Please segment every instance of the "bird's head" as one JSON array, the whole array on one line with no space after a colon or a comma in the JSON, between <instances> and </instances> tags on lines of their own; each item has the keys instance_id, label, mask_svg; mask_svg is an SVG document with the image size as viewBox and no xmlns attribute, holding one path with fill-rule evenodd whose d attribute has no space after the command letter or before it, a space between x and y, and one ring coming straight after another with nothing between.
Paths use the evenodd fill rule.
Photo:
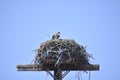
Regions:
<instances>
[{"instance_id":1,"label":"bird's head","mask_svg":"<svg viewBox=\"0 0 120 80\"><path fill-rule=\"evenodd\" d=\"M57 32L58 35L60 35L60 32Z\"/></svg>"}]
</instances>

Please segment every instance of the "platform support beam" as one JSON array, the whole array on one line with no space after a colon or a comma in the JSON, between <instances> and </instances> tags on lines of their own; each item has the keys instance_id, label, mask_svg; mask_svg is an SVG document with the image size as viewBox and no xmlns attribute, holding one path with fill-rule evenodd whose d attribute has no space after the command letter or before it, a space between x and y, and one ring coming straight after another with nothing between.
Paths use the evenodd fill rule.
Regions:
<instances>
[{"instance_id":1,"label":"platform support beam","mask_svg":"<svg viewBox=\"0 0 120 80\"><path fill-rule=\"evenodd\" d=\"M20 71L47 71L54 79L55 80L62 80L69 72L70 71L80 70L81 71L88 71L86 70L93 71L99 71L99 65L97 64L87 64L85 65L81 64L77 64L78 65L74 66L76 64L73 63L69 63L65 64L60 64L62 65L58 67L54 67L54 65L52 64L41 64L37 65L31 64L21 65L17 65L17 70ZM49 71L54 71L54 74L53 74ZM62 71L66 71L66 72L62 74Z\"/></svg>"}]
</instances>

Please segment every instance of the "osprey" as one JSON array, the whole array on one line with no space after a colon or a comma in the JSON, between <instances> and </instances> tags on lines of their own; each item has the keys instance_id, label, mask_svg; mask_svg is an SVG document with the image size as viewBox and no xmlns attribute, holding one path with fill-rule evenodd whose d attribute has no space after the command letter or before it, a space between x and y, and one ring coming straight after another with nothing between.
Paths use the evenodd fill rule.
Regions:
<instances>
[{"instance_id":1,"label":"osprey","mask_svg":"<svg viewBox=\"0 0 120 80\"><path fill-rule=\"evenodd\" d=\"M55 33L52 37L52 41L54 39L59 39L60 35L60 32Z\"/></svg>"}]
</instances>

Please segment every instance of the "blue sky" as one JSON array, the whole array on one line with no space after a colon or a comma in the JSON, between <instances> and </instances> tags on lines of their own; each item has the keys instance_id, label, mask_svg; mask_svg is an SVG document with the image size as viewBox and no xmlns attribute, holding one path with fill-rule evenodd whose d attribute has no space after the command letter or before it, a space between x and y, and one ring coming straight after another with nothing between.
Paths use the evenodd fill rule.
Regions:
<instances>
[{"instance_id":1,"label":"blue sky","mask_svg":"<svg viewBox=\"0 0 120 80\"><path fill-rule=\"evenodd\" d=\"M100 64L100 71L95 71L91 72L91 80L119 80L120 78L120 69L119 71L120 65L120 11L120 1L118 0L0 0L0 38L1 36L0 42L1 46L0 47L1 54L0 59L1 63L0 64L0 79L3 80L52 80L51 76L47 76L47 73L43 71L44 72L18 72L16 68L17 63L18 64L30 64L34 57L34 53L32 53L32 50L39 47L41 43L47 40L51 39L51 35L55 32L60 31L61 33L61 38L73 39L77 42L82 45L87 46L87 51L92 54L97 59L90 61L95 64ZM76 77L76 70L75 72L71 72L63 79L66 80L77 80ZM84 80L88 80L88 74L84 73L82 73L82 79Z\"/></svg>"}]
</instances>

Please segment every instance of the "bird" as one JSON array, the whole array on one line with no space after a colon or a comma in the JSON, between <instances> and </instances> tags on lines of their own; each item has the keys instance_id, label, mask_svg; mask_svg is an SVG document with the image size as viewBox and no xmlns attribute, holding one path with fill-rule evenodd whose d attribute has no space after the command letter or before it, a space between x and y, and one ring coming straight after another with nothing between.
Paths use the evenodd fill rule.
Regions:
<instances>
[{"instance_id":1,"label":"bird","mask_svg":"<svg viewBox=\"0 0 120 80\"><path fill-rule=\"evenodd\" d=\"M60 35L60 32L58 32L54 34L53 33L52 40L57 39L59 39Z\"/></svg>"}]
</instances>

